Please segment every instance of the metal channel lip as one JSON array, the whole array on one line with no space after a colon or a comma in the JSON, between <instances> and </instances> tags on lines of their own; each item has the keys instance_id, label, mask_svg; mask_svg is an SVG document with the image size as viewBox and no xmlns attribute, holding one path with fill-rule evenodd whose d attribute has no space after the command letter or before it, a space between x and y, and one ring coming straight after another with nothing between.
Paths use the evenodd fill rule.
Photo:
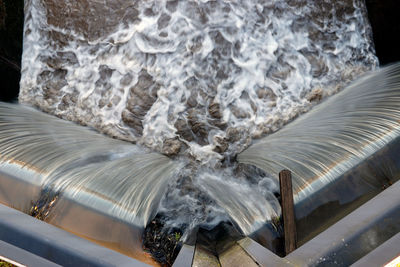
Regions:
<instances>
[{"instance_id":1,"label":"metal channel lip","mask_svg":"<svg viewBox=\"0 0 400 267\"><path fill-rule=\"evenodd\" d=\"M80 188L80 190L75 190L76 193L72 193L73 189L63 192L62 196L80 205L96 210L104 215L116 218L111 212L117 205L121 209L120 203L100 193L88 188ZM16 160L5 161L0 163L0 175L6 175L7 177L21 181L40 190L45 178L45 173L35 166ZM118 220L122 220L126 223L134 225L136 227L143 228L138 221L118 219ZM89 206L76 200L78 195L82 200L90 200L90 202L96 204ZM27 201L27 205L31 204L32 199ZM133 210L125 209L126 212L133 212ZM5 203L9 205L13 205L13 203Z\"/></svg>"},{"instance_id":2,"label":"metal channel lip","mask_svg":"<svg viewBox=\"0 0 400 267\"><path fill-rule=\"evenodd\" d=\"M134 216L127 218L119 218L116 214L112 212L116 207L122 208L119 203L98 192L85 188L81 188L73 194L73 188L70 190L64 191L55 205L52 212L44 221L73 234L84 238L108 248L118 251L118 252L150 264L155 264L142 249L142 243L141 236L144 228ZM28 212L34 201L39 198L46 175L40 168L17 160L10 160L8 161L0 162L0 186L2 186L2 181L6 182L6 192L8 187L24 190L20 196L14 194L11 198L6 195L1 202L6 205L17 209L23 212ZM83 225L72 223L76 217L82 215L81 210L89 212L93 215L85 220L87 225ZM99 221L104 223L103 231L98 231L86 232L86 226L89 224L97 224ZM130 249L119 249L124 242L129 242ZM59 214L66 210L71 211L64 216L70 217L69 219ZM129 213L133 211L125 209L121 211ZM26 192L32 188L31 194ZM67 225L62 224L67 221ZM126 240L122 240L127 235Z\"/></svg>"},{"instance_id":3,"label":"metal channel lip","mask_svg":"<svg viewBox=\"0 0 400 267\"><path fill-rule=\"evenodd\" d=\"M172 267L187 267L192 266L195 250L195 246L184 244L183 245Z\"/></svg>"},{"instance_id":4,"label":"metal channel lip","mask_svg":"<svg viewBox=\"0 0 400 267\"><path fill-rule=\"evenodd\" d=\"M33 166L25 164L23 162L12 160L14 161L8 161L0 162L0 202L23 212L29 212L33 201L39 198L41 190L41 185L44 177L43 176L39 169Z\"/></svg>"},{"instance_id":5,"label":"metal channel lip","mask_svg":"<svg viewBox=\"0 0 400 267\"><path fill-rule=\"evenodd\" d=\"M324 171L321 175L310 178L304 186L300 187L294 192L295 196L295 205L302 202L310 196L307 192L314 194L322 188L324 187L319 180L324 179L330 180L332 182L340 178L341 174L343 174L349 171L355 167L383 149L393 141L400 137L399 131L395 129L383 135L379 138L370 143L366 143L363 148L360 149L362 154L365 155L363 159L356 164L347 162L352 161L351 157L344 159L340 162L334 163L329 169ZM376 147L379 143L379 149L375 151L371 149L371 147ZM341 172L336 171L339 169L345 169L345 171ZM331 178L328 177L333 177L333 181ZM368 151L373 151L375 152L370 152ZM348 166L350 164L353 166Z\"/></svg>"},{"instance_id":6,"label":"metal channel lip","mask_svg":"<svg viewBox=\"0 0 400 267\"><path fill-rule=\"evenodd\" d=\"M325 194L327 190L336 190L337 192L341 192L341 184L345 184L349 175L354 177L350 183L359 182L365 186L357 187L357 193L356 191L346 199L339 203L343 204L350 203L357 203L355 201L359 198L372 192L376 192L371 197L377 194L381 189L374 188L367 182L363 182L362 177L358 175L360 170L368 169L369 162L379 159L385 160L385 155L393 154L393 149L400 148L400 137L394 130L376 139L374 143L366 145L364 148L365 151L371 151L370 146L376 147L375 143L384 144L377 150L365 156L365 157L362 161L355 165L346 169L341 175L336 175L335 179L323 186L322 185L318 191L314 186L312 194L295 203L295 210L297 219L304 219L319 207L331 201L340 200L335 198L333 199ZM303 239L299 239L298 241L305 241L315 235L310 232L306 232L309 230L303 229L304 233ZM400 172L400 166L397 161L390 164L396 172ZM250 237L257 239L258 235L266 235L265 230L258 233L255 231ZM320 186L317 175L310 184L306 185L306 187L313 186L312 182ZM323 224L317 224L315 229L325 230L327 228ZM342 217L341 213L336 210L332 212L332 216L336 215ZM354 204L355 208L360 204ZM398 179L397 175L394 179L394 180ZM265 243L261 244L268 247ZM318 199L317 203L314 199ZM361 204L368 199L365 199ZM298 190L295 194L300 192Z\"/></svg>"},{"instance_id":7,"label":"metal channel lip","mask_svg":"<svg viewBox=\"0 0 400 267\"><path fill-rule=\"evenodd\" d=\"M387 218L396 213L400 208L400 181L397 182L340 220L335 224L283 258L278 256L255 241L247 237L238 241L238 244L262 266L315 266L330 258L338 253L342 252L342 256L346 250L347 244L354 242L357 244L357 240ZM365 266L366 260L373 257L381 264L383 260L393 258L398 253L396 245L400 239L399 233L396 234L396 228L388 231L394 232L392 237L383 242L381 245L377 244L375 249L368 251L364 250L364 257L356 259L350 259L351 262L344 266L354 263L352 266ZM392 221L392 226L396 226L399 230L399 216L397 216L397 221ZM377 255L385 257L380 259ZM388 247L389 245L391 249L384 249ZM356 255L355 251L352 252Z\"/></svg>"},{"instance_id":8,"label":"metal channel lip","mask_svg":"<svg viewBox=\"0 0 400 267\"><path fill-rule=\"evenodd\" d=\"M52 267L59 267L62 265L59 265L35 254L15 246L7 242L0 240L0 258L13 264L19 267L20 266L26 267L27 266L31 266Z\"/></svg>"},{"instance_id":9,"label":"metal channel lip","mask_svg":"<svg viewBox=\"0 0 400 267\"><path fill-rule=\"evenodd\" d=\"M89 241L55 227L16 210L0 204L0 229L4 230L0 232L0 239L10 243L12 245L64 266L81 266L79 265L92 266L150 266L145 263L141 262Z\"/></svg>"},{"instance_id":10,"label":"metal channel lip","mask_svg":"<svg viewBox=\"0 0 400 267\"><path fill-rule=\"evenodd\" d=\"M75 235L83 238L100 245L141 261L152 265L156 263L149 257L148 253L144 252L142 246L142 235L145 228L132 222L128 222L110 214L98 207L89 206L77 201L69 196L59 198L48 218L44 221Z\"/></svg>"},{"instance_id":11,"label":"metal channel lip","mask_svg":"<svg viewBox=\"0 0 400 267\"><path fill-rule=\"evenodd\" d=\"M11 160L0 162L0 173L4 174L19 180L30 184L33 186L41 187L44 180L45 172L33 165L28 164L19 160L11 159Z\"/></svg>"},{"instance_id":12,"label":"metal channel lip","mask_svg":"<svg viewBox=\"0 0 400 267\"><path fill-rule=\"evenodd\" d=\"M400 206L400 181L398 181L379 194L327 229L285 257L285 258L294 263L297 263L307 261L313 261L318 262L322 258L327 258L337 252L351 242L355 242L362 237L362 234L367 232L374 227L378 225L389 216L396 213ZM388 229L389 231L393 231L393 229ZM399 229L399 225L395 227Z\"/></svg>"},{"instance_id":13,"label":"metal channel lip","mask_svg":"<svg viewBox=\"0 0 400 267\"><path fill-rule=\"evenodd\" d=\"M399 246L400 244L400 233L397 234L372 251L368 254L350 266L355 267L359 267L371 265L382 266L390 262L398 257L398 262L400 262Z\"/></svg>"},{"instance_id":14,"label":"metal channel lip","mask_svg":"<svg viewBox=\"0 0 400 267\"><path fill-rule=\"evenodd\" d=\"M144 229L144 227L140 224L139 220L134 217L127 218L123 217L120 218L115 216L112 212L117 207L122 208L120 203L100 193L85 187L85 188L80 187L79 190L72 190L75 188L68 188L71 190L63 191L61 198L66 199L72 202L90 209L96 211L96 212L112 218L115 220L120 221L138 228ZM132 209L128 209L124 208L123 212L132 213L135 211ZM90 201L91 205L86 205ZM76 199L79 198L79 201Z\"/></svg>"}]
</instances>

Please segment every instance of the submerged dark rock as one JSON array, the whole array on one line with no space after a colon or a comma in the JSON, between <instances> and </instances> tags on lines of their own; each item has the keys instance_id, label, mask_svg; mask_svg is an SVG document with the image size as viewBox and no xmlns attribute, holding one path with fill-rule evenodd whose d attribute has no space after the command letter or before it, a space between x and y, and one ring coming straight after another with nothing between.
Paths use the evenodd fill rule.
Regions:
<instances>
[{"instance_id":1,"label":"submerged dark rock","mask_svg":"<svg viewBox=\"0 0 400 267\"><path fill-rule=\"evenodd\" d=\"M179 140L175 139L166 139L163 144L163 148L162 150L165 155L169 156L173 156L178 154L181 148L181 143Z\"/></svg>"}]
</instances>

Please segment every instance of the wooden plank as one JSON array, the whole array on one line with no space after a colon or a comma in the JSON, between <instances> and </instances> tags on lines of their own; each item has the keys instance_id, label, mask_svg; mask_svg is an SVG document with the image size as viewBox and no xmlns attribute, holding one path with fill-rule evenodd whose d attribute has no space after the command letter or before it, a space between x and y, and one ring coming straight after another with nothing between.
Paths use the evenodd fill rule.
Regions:
<instances>
[{"instance_id":1,"label":"wooden plank","mask_svg":"<svg viewBox=\"0 0 400 267\"><path fill-rule=\"evenodd\" d=\"M294 209L293 193L292 186L292 181L291 172L288 170L283 170L279 173L280 189L281 196L282 202L282 209L284 229L285 243L285 251L286 255L296 249L297 245L297 236L295 220Z\"/></svg>"}]
</instances>

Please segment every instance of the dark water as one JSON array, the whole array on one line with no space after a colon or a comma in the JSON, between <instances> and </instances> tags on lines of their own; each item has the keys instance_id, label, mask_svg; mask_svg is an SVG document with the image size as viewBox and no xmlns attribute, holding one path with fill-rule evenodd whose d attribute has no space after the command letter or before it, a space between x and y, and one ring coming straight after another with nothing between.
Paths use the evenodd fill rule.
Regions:
<instances>
[{"instance_id":1,"label":"dark water","mask_svg":"<svg viewBox=\"0 0 400 267\"><path fill-rule=\"evenodd\" d=\"M23 12L23 0L0 0L0 75L1 79L0 96L0 101L5 101L9 102L13 101L17 101L19 90L20 70L22 50Z\"/></svg>"}]
</instances>

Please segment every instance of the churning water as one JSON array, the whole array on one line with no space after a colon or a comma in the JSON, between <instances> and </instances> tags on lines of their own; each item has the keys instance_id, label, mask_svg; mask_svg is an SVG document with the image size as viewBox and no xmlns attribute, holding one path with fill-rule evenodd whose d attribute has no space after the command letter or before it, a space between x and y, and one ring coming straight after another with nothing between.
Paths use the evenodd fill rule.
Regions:
<instances>
[{"instance_id":1,"label":"churning water","mask_svg":"<svg viewBox=\"0 0 400 267\"><path fill-rule=\"evenodd\" d=\"M344 90L277 132L260 140L238 156L239 162L254 165L271 174L279 173L280 170L287 169L292 170L294 177L293 185L295 193L295 202L299 202L332 181L358 164L392 141L400 136L400 65L396 64L370 73L353 83Z\"/></svg>"},{"instance_id":2,"label":"churning water","mask_svg":"<svg viewBox=\"0 0 400 267\"><path fill-rule=\"evenodd\" d=\"M113 215L145 225L158 210L164 212L167 226L187 225L189 230L199 225L215 225L221 220L232 219L244 234L249 234L280 213L279 204L273 193L279 189L275 177L284 166L295 171L296 201L332 180L339 173L353 166L398 135L399 113L398 66L368 74L339 94L281 130L282 126L326 97L341 90L345 85L366 71L374 70L378 63L374 53L364 2L358 0L336 1L226 1L222 0L170 1L89 1L27 0L25 4L25 22L20 101L62 118L90 126L103 133L135 144L115 140L24 107L0 105L0 140L2 161L17 160L40 169L45 178L43 185L61 191L75 192L90 189L113 200L117 204L109 210ZM238 161L260 167L264 172L235 163L234 159L242 150ZM252 140L274 133L262 139L251 146ZM174 161L154 152L174 157ZM87 198L89 205L97 205Z\"/></svg>"},{"instance_id":3,"label":"churning water","mask_svg":"<svg viewBox=\"0 0 400 267\"><path fill-rule=\"evenodd\" d=\"M363 1L354 0L329 3L318 1L287 1L283 0L265 1L158 1L81 1L29 0L27 4L22 71L20 102L38 106L43 110L66 119L79 122L121 139L136 142L163 153L188 155L203 163L216 161L235 155L249 145L252 138L275 131L300 113L307 111L314 101L337 91L357 75L376 66L377 60L374 54L370 30Z\"/></svg>"}]
</instances>

